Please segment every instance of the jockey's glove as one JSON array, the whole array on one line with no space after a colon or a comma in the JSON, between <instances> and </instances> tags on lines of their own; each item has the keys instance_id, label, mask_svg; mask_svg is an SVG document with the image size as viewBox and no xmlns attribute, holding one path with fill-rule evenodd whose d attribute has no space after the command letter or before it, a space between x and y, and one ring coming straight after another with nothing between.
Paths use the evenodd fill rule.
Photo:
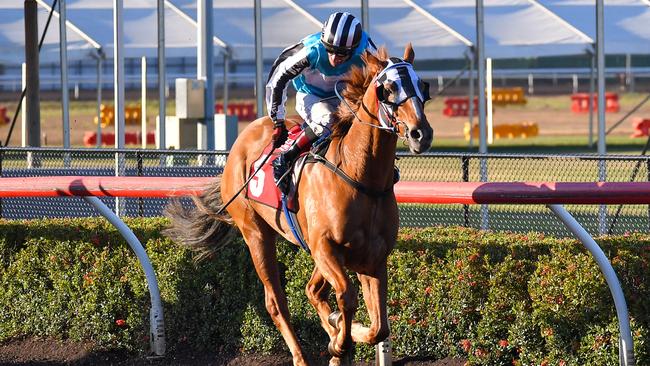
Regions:
<instances>
[{"instance_id":1,"label":"jockey's glove","mask_svg":"<svg viewBox=\"0 0 650 366\"><path fill-rule=\"evenodd\" d=\"M273 146L274 148L278 148L283 145L286 141L288 136L288 132L285 126L284 120L277 119L279 120L274 121L274 127L272 136Z\"/></svg>"}]
</instances>

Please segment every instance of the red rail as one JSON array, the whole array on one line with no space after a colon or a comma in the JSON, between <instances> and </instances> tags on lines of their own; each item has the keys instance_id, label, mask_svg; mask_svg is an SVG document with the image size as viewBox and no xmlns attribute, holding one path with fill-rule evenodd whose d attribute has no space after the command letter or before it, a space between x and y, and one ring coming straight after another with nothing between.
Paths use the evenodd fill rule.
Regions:
<instances>
[{"instance_id":1,"label":"red rail","mask_svg":"<svg viewBox=\"0 0 650 366\"><path fill-rule=\"evenodd\" d=\"M490 182L486 183L474 182L399 182L395 187L395 192L398 202L406 203L453 204L645 204L650 204L650 182L599 182L588 183L538 182ZM78 176L57 176L55 177L36 177L0 178L0 197L52 197L67 196L142 197L149 198L172 197L199 194L215 177L100 177Z\"/></svg>"},{"instance_id":2,"label":"red rail","mask_svg":"<svg viewBox=\"0 0 650 366\"><path fill-rule=\"evenodd\" d=\"M208 177L193 178L181 177L117 177L77 176L49 176L43 177L0 178L0 197L45 197L78 196L117 197L138 197L153 198L195 195L199 193L211 182L216 178Z\"/></svg>"},{"instance_id":3,"label":"red rail","mask_svg":"<svg viewBox=\"0 0 650 366\"><path fill-rule=\"evenodd\" d=\"M554 182L490 182L486 183L474 182L403 182L396 185L395 191L398 202L404 203L467 204L632 204L650 204L650 182Z\"/></svg>"}]
</instances>

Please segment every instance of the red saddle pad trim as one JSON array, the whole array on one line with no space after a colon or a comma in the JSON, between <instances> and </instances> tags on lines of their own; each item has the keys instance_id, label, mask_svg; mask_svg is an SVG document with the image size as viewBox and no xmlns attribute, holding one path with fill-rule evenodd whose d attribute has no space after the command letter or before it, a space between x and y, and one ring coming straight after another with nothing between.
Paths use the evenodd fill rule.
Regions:
<instances>
[{"instance_id":1,"label":"red saddle pad trim","mask_svg":"<svg viewBox=\"0 0 650 366\"><path fill-rule=\"evenodd\" d=\"M276 149L263 166L251 180L248 185L246 192L247 198L267 205L279 209L281 208L281 193L274 182L272 162L278 157L280 153L286 151L290 147L301 132L300 126L295 126L289 130L287 141L278 149ZM249 172L249 176L253 174L271 151L273 146L270 144L265 148L260 156L252 165ZM291 193L287 203L289 209L293 210L295 206L293 196Z\"/></svg>"}]
</instances>

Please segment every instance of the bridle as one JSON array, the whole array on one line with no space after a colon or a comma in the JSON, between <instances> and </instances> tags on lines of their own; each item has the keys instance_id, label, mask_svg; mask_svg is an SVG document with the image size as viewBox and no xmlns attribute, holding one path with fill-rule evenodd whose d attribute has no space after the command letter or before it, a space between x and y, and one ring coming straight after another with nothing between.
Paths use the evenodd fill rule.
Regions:
<instances>
[{"instance_id":1,"label":"bridle","mask_svg":"<svg viewBox=\"0 0 650 366\"><path fill-rule=\"evenodd\" d=\"M338 98L346 107L354 117L354 122L358 123L389 132L389 133L398 134L398 124L402 123L404 122L398 121L392 114L393 119L390 125L382 123L381 119L375 114L369 110L363 101L361 103L363 109L371 118L380 122L380 125L375 124L366 122L359 118L356 111L354 111L347 101L341 96L338 87L338 83L344 83L344 80L340 80L335 83L335 93Z\"/></svg>"},{"instance_id":2,"label":"bridle","mask_svg":"<svg viewBox=\"0 0 650 366\"><path fill-rule=\"evenodd\" d=\"M362 100L361 105L365 113L373 119L377 120L380 124L369 123L361 120L357 114L340 94L338 84L341 80L337 81L334 88L336 95L339 99L348 109L353 114L355 122L366 125L394 134L406 140L409 135L408 125L404 122L398 119L395 114L400 106L408 101L412 101L417 109L415 102L419 103L419 107L424 111L424 104L430 99L428 90L429 86L428 83L421 81L415 73L411 64L396 58L390 58L386 67L374 77L371 83L375 85L377 98L377 114L373 113ZM387 81L398 83L399 87L395 92L402 97L396 102L392 102L388 100L386 91L382 84ZM400 136L400 126L405 133Z\"/></svg>"},{"instance_id":3,"label":"bridle","mask_svg":"<svg viewBox=\"0 0 650 366\"><path fill-rule=\"evenodd\" d=\"M365 125L390 133L402 138L406 141L410 137L408 125L395 116L396 112L400 105L409 100L413 103L419 103L420 110L424 114L424 103L429 99L428 84L421 81L414 72L411 64L399 59L393 58L388 60L388 65L377 75L373 78L372 82L377 89L377 113L372 113L362 99L361 106L366 114L371 118L378 121L378 124L366 122L359 118L358 114L340 94L337 81L334 87L335 94L346 107L354 117L353 122ZM377 190L367 187L349 176L338 165L331 162L323 156L311 152L310 157L315 161L321 163L328 169L338 176L355 189L371 197L379 198L387 196L393 192L393 183L384 190ZM401 96L392 102L385 98L384 81L391 81L400 87L391 92ZM392 73L386 72L390 70L397 71L398 67L402 67L401 72ZM400 126L403 126L404 135L400 136ZM404 71L408 72L408 77L404 77ZM338 149L341 150L342 144L338 144Z\"/></svg>"}]
</instances>

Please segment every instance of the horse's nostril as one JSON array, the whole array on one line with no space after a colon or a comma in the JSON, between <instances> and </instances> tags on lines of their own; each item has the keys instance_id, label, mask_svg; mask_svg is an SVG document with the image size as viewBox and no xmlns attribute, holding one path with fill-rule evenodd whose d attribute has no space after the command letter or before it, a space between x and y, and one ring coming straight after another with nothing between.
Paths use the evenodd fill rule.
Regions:
<instances>
[{"instance_id":1,"label":"horse's nostril","mask_svg":"<svg viewBox=\"0 0 650 366\"><path fill-rule=\"evenodd\" d=\"M419 129L415 129L415 130L410 131L409 136L410 134L410 138L415 140L420 141L422 138L422 134L420 130Z\"/></svg>"}]
</instances>

